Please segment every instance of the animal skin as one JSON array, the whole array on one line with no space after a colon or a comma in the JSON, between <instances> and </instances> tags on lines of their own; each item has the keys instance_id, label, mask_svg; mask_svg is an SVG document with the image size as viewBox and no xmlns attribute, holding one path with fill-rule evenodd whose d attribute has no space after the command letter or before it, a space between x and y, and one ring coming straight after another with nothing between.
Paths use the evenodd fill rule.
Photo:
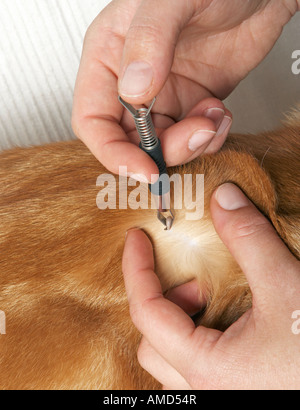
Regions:
<instances>
[{"instance_id":1,"label":"animal skin","mask_svg":"<svg viewBox=\"0 0 300 410\"><path fill-rule=\"evenodd\" d=\"M0 158L0 308L6 315L6 335L0 335L0 389L156 389L161 387L138 363L136 355L141 336L131 322L121 269L121 262L126 230L138 226L149 235L154 246L156 270L165 291L196 278L199 283L199 292L205 293L208 305L197 319L202 325L224 330L251 307L251 294L246 278L216 233L210 217L209 202L214 190L223 183L232 182L239 186L270 220L293 254L300 259L300 109L296 109L279 130L255 136L234 135L230 137L220 153L201 157L187 165L170 169L170 173L205 174L205 198L204 217L198 221L186 221L185 216L186 209L176 211L176 220L171 232L164 231L153 210L99 210L95 202L100 189L96 184L98 176L107 172L80 141L73 141L26 149L16 149L1 153Z\"/></svg>"}]
</instances>

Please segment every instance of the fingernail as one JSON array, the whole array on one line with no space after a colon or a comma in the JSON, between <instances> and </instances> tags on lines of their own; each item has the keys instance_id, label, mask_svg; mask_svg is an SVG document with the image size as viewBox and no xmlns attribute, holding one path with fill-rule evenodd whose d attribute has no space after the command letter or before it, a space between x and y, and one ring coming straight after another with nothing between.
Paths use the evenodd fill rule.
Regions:
<instances>
[{"instance_id":1,"label":"fingernail","mask_svg":"<svg viewBox=\"0 0 300 410\"><path fill-rule=\"evenodd\" d=\"M225 115L225 111L223 109L219 108L209 108L211 109L207 109L204 113L204 117L211 119L215 124L217 129L220 127Z\"/></svg>"},{"instance_id":2,"label":"fingernail","mask_svg":"<svg viewBox=\"0 0 300 410\"><path fill-rule=\"evenodd\" d=\"M142 61L135 61L128 66L121 82L120 87L120 94L124 96L133 97L137 97L143 95L148 91L152 84L153 80L153 70L151 66L147 63Z\"/></svg>"},{"instance_id":3,"label":"fingernail","mask_svg":"<svg viewBox=\"0 0 300 410\"><path fill-rule=\"evenodd\" d=\"M228 132L232 125L233 119L227 116L224 116L222 121L218 129L217 130L216 137L217 137L224 134L226 132Z\"/></svg>"},{"instance_id":4,"label":"fingernail","mask_svg":"<svg viewBox=\"0 0 300 410\"><path fill-rule=\"evenodd\" d=\"M216 134L216 132L207 130L199 130L194 133L190 139L188 143L189 150L194 152L196 151L213 139Z\"/></svg>"},{"instance_id":5,"label":"fingernail","mask_svg":"<svg viewBox=\"0 0 300 410\"><path fill-rule=\"evenodd\" d=\"M227 183L219 187L217 191L215 196L218 203L219 203L220 207L227 211L232 211L240 209L249 206L250 202L249 200L238 187L231 183Z\"/></svg>"},{"instance_id":6,"label":"fingernail","mask_svg":"<svg viewBox=\"0 0 300 410\"><path fill-rule=\"evenodd\" d=\"M126 240L128 235L130 232L140 230L137 228L131 228L127 230L125 234L125 240Z\"/></svg>"}]
</instances>

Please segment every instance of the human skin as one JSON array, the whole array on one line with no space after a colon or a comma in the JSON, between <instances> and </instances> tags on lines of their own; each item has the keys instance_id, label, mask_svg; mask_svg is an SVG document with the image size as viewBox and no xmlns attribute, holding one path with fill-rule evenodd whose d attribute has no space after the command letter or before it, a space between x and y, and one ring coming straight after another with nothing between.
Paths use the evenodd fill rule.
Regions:
<instances>
[{"instance_id":1,"label":"human skin","mask_svg":"<svg viewBox=\"0 0 300 410\"><path fill-rule=\"evenodd\" d=\"M162 146L167 165L171 166L189 162L201 154L216 152L221 148L230 130L232 115L221 101L264 59L278 39L284 26L300 8L300 0L247 0L178 0L115 0L98 16L87 32L82 58L75 89L72 122L75 133L107 169L118 174L120 165L128 168L128 174L142 175L151 182L151 175L158 172L155 164L138 146L139 139L130 116L118 102L118 94L131 104L147 104L157 95L153 118ZM249 281L254 297L253 308L224 333L195 326L187 314L198 307L196 283L186 285L169 296L172 301L163 298L159 282L154 272L152 248L145 235L139 231L129 231L125 247L123 267L133 321L144 336L139 352L140 364L167 388L177 389L232 388L299 388L299 339L291 331L291 314L299 308L299 263L290 253L268 223L246 199L241 208L225 210L218 204L217 195L212 199L212 214L218 233L243 269ZM188 291L193 297L189 306L182 306L183 294ZM227 191L227 199L234 196Z\"/></svg>"},{"instance_id":2,"label":"human skin","mask_svg":"<svg viewBox=\"0 0 300 410\"><path fill-rule=\"evenodd\" d=\"M153 250L150 241L142 231L130 230L127 235L123 259L123 269L132 320L143 336L138 355L140 364L167 389L300 389L300 352L299 347L300 335L293 331L294 314L300 310L300 263L290 252L267 220L235 185L227 184L220 187L213 196L211 204L211 211L216 230L245 273L253 295L253 307L225 332L195 326L189 315L200 309L205 301L199 300L197 285L195 281L178 288L165 299L159 281L154 272Z\"/></svg>"},{"instance_id":3,"label":"human skin","mask_svg":"<svg viewBox=\"0 0 300 410\"><path fill-rule=\"evenodd\" d=\"M233 0L162 0L114 0L98 16L88 30L84 44L83 53L75 89L72 123L76 134L109 171L119 174L119 166L127 167L129 174L142 174L151 182L151 174L157 174L157 166L138 146L138 137L131 117L118 101L118 93L131 104L145 104L158 96L153 112L154 123L161 140L165 159L168 167L188 162L203 153L219 151L224 142L232 124L232 115L225 107L221 100L228 96L241 80L264 59L279 37L284 26L299 9L300 0L253 0L249 1Z\"/></svg>"}]
</instances>

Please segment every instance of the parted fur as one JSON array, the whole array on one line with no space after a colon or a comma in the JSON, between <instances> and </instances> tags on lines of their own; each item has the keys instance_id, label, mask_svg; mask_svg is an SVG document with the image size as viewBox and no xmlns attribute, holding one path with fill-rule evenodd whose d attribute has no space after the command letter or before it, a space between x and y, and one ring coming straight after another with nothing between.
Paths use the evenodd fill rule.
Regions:
<instances>
[{"instance_id":1,"label":"parted fur","mask_svg":"<svg viewBox=\"0 0 300 410\"><path fill-rule=\"evenodd\" d=\"M107 172L80 141L76 141L26 149L17 149L0 154L0 309L6 313L7 335L0 335L0 389L152 389L161 387L138 364L136 356L140 335L131 323L121 270L121 261L126 230L133 227L140 227L148 234L154 245L156 269L165 291L196 277L208 303L199 323L224 330L251 306L251 293L245 277L214 230L210 215L209 204L212 193L221 183L232 182L238 185L270 220L282 238L296 257L300 257L300 111L298 108L280 130L255 136L234 135L230 138L220 153L202 157L187 165L171 169L170 173L205 174L205 216L199 221L186 221L185 209L176 211L176 223L170 232L165 232L156 218L154 210L99 210L96 205L96 198L100 188L96 186L97 176Z\"/></svg>"}]
</instances>

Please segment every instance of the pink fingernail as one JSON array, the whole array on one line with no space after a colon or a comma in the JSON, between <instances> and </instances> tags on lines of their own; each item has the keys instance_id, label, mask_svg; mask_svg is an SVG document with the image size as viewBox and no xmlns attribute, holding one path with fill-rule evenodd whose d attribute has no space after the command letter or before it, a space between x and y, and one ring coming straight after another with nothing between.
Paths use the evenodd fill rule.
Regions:
<instances>
[{"instance_id":1,"label":"pink fingernail","mask_svg":"<svg viewBox=\"0 0 300 410\"><path fill-rule=\"evenodd\" d=\"M217 131L216 136L217 137L222 135L226 132L229 132L230 128L231 128L232 124L233 121L231 117L225 115Z\"/></svg>"},{"instance_id":2,"label":"pink fingernail","mask_svg":"<svg viewBox=\"0 0 300 410\"><path fill-rule=\"evenodd\" d=\"M144 95L150 88L152 84L153 80L153 70L151 66L147 63L143 61L135 61L128 66L126 70L120 85L120 94L124 96L131 97L136 97Z\"/></svg>"},{"instance_id":3,"label":"pink fingernail","mask_svg":"<svg viewBox=\"0 0 300 410\"><path fill-rule=\"evenodd\" d=\"M125 234L125 241L127 238L129 233L134 231L138 231L140 229L138 228L131 228L127 230Z\"/></svg>"},{"instance_id":4,"label":"pink fingernail","mask_svg":"<svg viewBox=\"0 0 300 410\"><path fill-rule=\"evenodd\" d=\"M211 119L215 124L217 129L220 127L225 115L225 111L223 109L219 108L210 108L205 111L203 115L204 115L204 117Z\"/></svg>"},{"instance_id":5,"label":"pink fingernail","mask_svg":"<svg viewBox=\"0 0 300 410\"><path fill-rule=\"evenodd\" d=\"M216 199L220 206L222 208L227 211L232 211L247 207L250 203L250 201L236 185L228 183L219 187L216 193Z\"/></svg>"}]
</instances>

